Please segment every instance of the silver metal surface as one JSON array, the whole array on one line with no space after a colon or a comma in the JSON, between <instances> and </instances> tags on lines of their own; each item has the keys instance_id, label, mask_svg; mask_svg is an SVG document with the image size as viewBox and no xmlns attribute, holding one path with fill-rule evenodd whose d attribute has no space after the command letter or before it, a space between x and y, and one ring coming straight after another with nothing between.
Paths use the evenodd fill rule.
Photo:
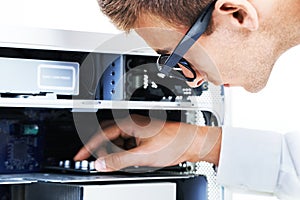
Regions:
<instances>
[{"instance_id":1,"label":"silver metal surface","mask_svg":"<svg viewBox=\"0 0 300 200\"><path fill-rule=\"evenodd\" d=\"M0 98L0 107L21 107L44 108L71 108L78 111L82 110L107 109L145 109L168 110L188 110L197 108L206 110L208 109L204 107L199 103L196 104L191 102L161 102L139 101L120 101L98 100L78 100L56 99L51 100L44 98L46 99L40 98L33 98L27 97L29 98Z\"/></svg>"},{"instance_id":2,"label":"silver metal surface","mask_svg":"<svg viewBox=\"0 0 300 200\"><path fill-rule=\"evenodd\" d=\"M23 184L29 184L35 182L37 182L37 180L28 180L22 176L16 175L18 176L12 175L0 175L0 185L6 185Z\"/></svg>"},{"instance_id":3,"label":"silver metal surface","mask_svg":"<svg viewBox=\"0 0 300 200\"><path fill-rule=\"evenodd\" d=\"M96 182L111 182L132 181L155 180L160 180L181 179L185 179L194 177L194 175L172 175L174 174L166 175L161 175L150 174L146 175L144 174L136 173L136 175L132 174L128 175L116 175L112 174L94 175L76 175L72 174L52 173L27 173L25 174L18 174L0 175L0 184L24 184L36 182L41 182L64 183L73 183Z\"/></svg>"},{"instance_id":4,"label":"silver metal surface","mask_svg":"<svg viewBox=\"0 0 300 200\"><path fill-rule=\"evenodd\" d=\"M111 34L92 32L87 32L66 30L52 29L28 27L16 26L8 26L2 25L0 35L0 47L24 48L71 51L93 52L106 53L115 53L120 54L124 53L131 54L136 54L157 55L154 51L150 49L148 45L134 32L127 34L124 33L120 34Z\"/></svg>"}]
</instances>

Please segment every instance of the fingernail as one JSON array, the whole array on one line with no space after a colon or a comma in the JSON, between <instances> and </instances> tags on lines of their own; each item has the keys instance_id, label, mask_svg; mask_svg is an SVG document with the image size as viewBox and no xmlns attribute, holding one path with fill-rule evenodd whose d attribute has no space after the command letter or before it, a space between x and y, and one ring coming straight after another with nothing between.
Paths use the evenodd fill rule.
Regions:
<instances>
[{"instance_id":1,"label":"fingernail","mask_svg":"<svg viewBox=\"0 0 300 200\"><path fill-rule=\"evenodd\" d=\"M105 171L106 169L106 164L104 159L98 159L95 163L95 167L97 171Z\"/></svg>"}]
</instances>

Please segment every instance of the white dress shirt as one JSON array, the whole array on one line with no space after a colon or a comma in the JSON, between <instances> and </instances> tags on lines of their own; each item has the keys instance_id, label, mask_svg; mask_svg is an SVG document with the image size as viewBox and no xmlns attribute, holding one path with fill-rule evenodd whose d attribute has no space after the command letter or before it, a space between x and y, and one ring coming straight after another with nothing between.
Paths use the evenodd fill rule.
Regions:
<instances>
[{"instance_id":1,"label":"white dress shirt","mask_svg":"<svg viewBox=\"0 0 300 200\"><path fill-rule=\"evenodd\" d=\"M233 89L231 99L231 109L226 112L232 112L229 126L225 123L223 128L221 154L217 178L220 184L229 189L247 192L267 193L275 195L280 199L300 199L300 45L289 51L280 58L274 67L267 85L263 90L258 93L248 93L240 89Z\"/></svg>"}]
</instances>

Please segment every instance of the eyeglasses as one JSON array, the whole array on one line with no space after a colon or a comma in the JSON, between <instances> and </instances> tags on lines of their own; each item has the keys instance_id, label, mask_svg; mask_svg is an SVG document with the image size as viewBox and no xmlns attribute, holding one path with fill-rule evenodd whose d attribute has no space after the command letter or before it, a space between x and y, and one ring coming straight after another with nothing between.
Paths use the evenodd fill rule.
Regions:
<instances>
[{"instance_id":1,"label":"eyeglasses","mask_svg":"<svg viewBox=\"0 0 300 200\"><path fill-rule=\"evenodd\" d=\"M166 54L160 55L157 61L157 66L159 71L158 76L162 78L168 77L177 79L189 82L193 82L196 78L196 73L191 66L190 63L183 58L185 54L200 37L206 30L209 24L212 14L216 0L215 0L207 6L181 40L171 54ZM183 74L182 68L186 69Z\"/></svg>"}]
</instances>

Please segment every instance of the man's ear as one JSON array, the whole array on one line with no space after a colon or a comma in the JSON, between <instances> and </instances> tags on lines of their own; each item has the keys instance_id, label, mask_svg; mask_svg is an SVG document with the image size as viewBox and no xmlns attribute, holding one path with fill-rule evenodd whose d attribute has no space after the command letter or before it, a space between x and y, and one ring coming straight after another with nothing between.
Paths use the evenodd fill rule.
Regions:
<instances>
[{"instance_id":1,"label":"man's ear","mask_svg":"<svg viewBox=\"0 0 300 200\"><path fill-rule=\"evenodd\" d=\"M218 0L216 3L215 10L219 15L223 15L222 17L223 19L226 15L226 19L229 19L232 25L239 27L249 29L247 30L253 31L257 30L259 26L258 18L258 14L256 8L247 0Z\"/></svg>"}]
</instances>

